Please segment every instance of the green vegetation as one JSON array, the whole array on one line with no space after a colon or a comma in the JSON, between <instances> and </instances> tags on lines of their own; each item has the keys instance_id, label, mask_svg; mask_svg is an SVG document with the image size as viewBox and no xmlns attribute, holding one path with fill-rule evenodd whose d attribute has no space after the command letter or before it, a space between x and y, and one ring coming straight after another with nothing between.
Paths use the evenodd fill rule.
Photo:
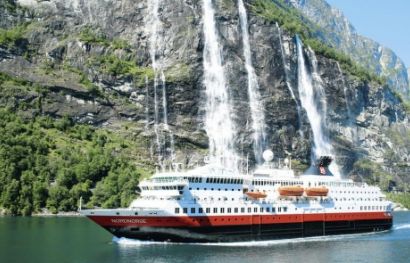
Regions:
<instances>
[{"instance_id":1,"label":"green vegetation","mask_svg":"<svg viewBox=\"0 0 410 263\"><path fill-rule=\"evenodd\" d=\"M131 47L129 43L125 40L121 39L115 39L111 42L111 46L114 50L121 49L130 49Z\"/></svg>"},{"instance_id":2,"label":"green vegetation","mask_svg":"<svg viewBox=\"0 0 410 263\"><path fill-rule=\"evenodd\" d=\"M392 127L388 129L385 134L389 137L396 146L400 146L410 148L410 130L408 129L401 129L398 127Z\"/></svg>"},{"instance_id":3,"label":"green vegetation","mask_svg":"<svg viewBox=\"0 0 410 263\"><path fill-rule=\"evenodd\" d=\"M165 75L167 79L168 82L182 82L187 81L191 78L192 72L190 71L192 71L189 65L181 63L177 64L176 64L169 68L165 71Z\"/></svg>"},{"instance_id":4,"label":"green vegetation","mask_svg":"<svg viewBox=\"0 0 410 263\"><path fill-rule=\"evenodd\" d=\"M45 207L53 212L76 210L81 195L85 203L90 206L96 206L111 207L125 205L135 196L135 191L139 178L147 175L147 171L132 164L131 155L126 154L129 146L137 148L136 143L105 130L98 130L86 125L75 124L68 118L54 120L48 117L40 117L30 120L26 120L6 109L0 109L0 180L0 206L6 209L8 213L15 215L28 215Z\"/></svg>"},{"instance_id":5,"label":"green vegetation","mask_svg":"<svg viewBox=\"0 0 410 263\"><path fill-rule=\"evenodd\" d=\"M382 169L381 165L377 163L371 161L367 159L360 159L354 163L354 174L356 174L357 175L367 183L371 184L375 184L379 185L382 190L387 191L389 187L389 183L392 181L393 177Z\"/></svg>"},{"instance_id":6,"label":"green vegetation","mask_svg":"<svg viewBox=\"0 0 410 263\"><path fill-rule=\"evenodd\" d=\"M392 92L395 96L400 102L403 106L407 114L410 114L410 100L408 100L404 99L402 95L396 91L395 90L391 90Z\"/></svg>"},{"instance_id":7,"label":"green vegetation","mask_svg":"<svg viewBox=\"0 0 410 263\"><path fill-rule=\"evenodd\" d=\"M388 199L394 202L402 204L402 205L408 209L410 209L410 193L387 193L386 195Z\"/></svg>"},{"instance_id":8,"label":"green vegetation","mask_svg":"<svg viewBox=\"0 0 410 263\"><path fill-rule=\"evenodd\" d=\"M111 40L107 38L105 34L96 32L98 31L89 26L85 26L81 31L79 35L79 40L87 44L98 44L106 47L110 47L114 50L120 49L127 50L131 48L130 44L125 40L123 39L115 39Z\"/></svg>"},{"instance_id":9,"label":"green vegetation","mask_svg":"<svg viewBox=\"0 0 410 263\"><path fill-rule=\"evenodd\" d=\"M97 96L102 97L103 95L97 86L90 81L85 73L79 69L71 66L67 64L64 64L63 66L63 70L64 69L77 74L80 76L80 80L79 83L83 85L89 92L95 96Z\"/></svg>"},{"instance_id":10,"label":"green vegetation","mask_svg":"<svg viewBox=\"0 0 410 263\"><path fill-rule=\"evenodd\" d=\"M17 4L15 0L3 0L0 4L0 8L3 7L7 10L12 13L16 13L19 9L20 10L24 11L26 8L21 6Z\"/></svg>"},{"instance_id":11,"label":"green vegetation","mask_svg":"<svg viewBox=\"0 0 410 263\"><path fill-rule=\"evenodd\" d=\"M111 55L102 56L97 58L92 58L88 61L90 65L98 67L102 73L108 74L116 77L125 76L129 76L133 77L137 85L142 85L145 81L145 75L150 79L154 79L154 70L150 67L143 67L137 66L135 62L127 60L122 59L112 53Z\"/></svg>"},{"instance_id":12,"label":"green vegetation","mask_svg":"<svg viewBox=\"0 0 410 263\"><path fill-rule=\"evenodd\" d=\"M110 41L108 40L104 34L97 34L91 27L87 26L88 27L84 27L79 36L80 41L81 41L87 44L99 44L107 47L110 45Z\"/></svg>"},{"instance_id":13,"label":"green vegetation","mask_svg":"<svg viewBox=\"0 0 410 263\"><path fill-rule=\"evenodd\" d=\"M386 83L385 79L377 76L365 68L354 62L349 56L338 51L334 48L327 45L320 41L320 28L315 24L306 19L301 13L294 8L291 8L285 4L283 0L255 0L252 5L252 12L259 16L260 16L269 21L275 21L283 28L289 32L299 35L304 43L312 48L316 53L335 60L339 61L342 68L349 73L363 81L367 82L374 81L382 85Z\"/></svg>"},{"instance_id":14,"label":"green vegetation","mask_svg":"<svg viewBox=\"0 0 410 263\"><path fill-rule=\"evenodd\" d=\"M28 24L24 23L26 24L19 25L13 28L9 29L4 29L0 28L0 46L3 46L9 49L10 49L18 45L19 43L20 42L24 40L24 35L26 32L27 26Z\"/></svg>"},{"instance_id":15,"label":"green vegetation","mask_svg":"<svg viewBox=\"0 0 410 263\"><path fill-rule=\"evenodd\" d=\"M291 160L291 165L292 169L296 172L294 173L299 175L306 171L309 167L309 164L301 162L301 161L294 159Z\"/></svg>"}]
</instances>

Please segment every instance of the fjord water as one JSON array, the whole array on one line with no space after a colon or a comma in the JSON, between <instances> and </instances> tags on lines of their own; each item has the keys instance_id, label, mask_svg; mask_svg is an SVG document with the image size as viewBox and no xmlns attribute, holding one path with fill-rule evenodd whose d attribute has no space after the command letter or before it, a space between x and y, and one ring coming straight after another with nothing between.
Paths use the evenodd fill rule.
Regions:
<instances>
[{"instance_id":1,"label":"fjord water","mask_svg":"<svg viewBox=\"0 0 410 263\"><path fill-rule=\"evenodd\" d=\"M394 225L393 230L379 233L323 237L257 242L250 242L219 244L175 244L142 242L124 239L116 240L107 232L87 219L82 217L62 218L21 218L0 217L0 262L15 263L31 262L52 263L91 263L96 262L101 263L116 262L120 263L141 262L163 263L182 262L186 263L193 262L233 262L237 263L246 262L301 262L305 263L314 262L393 262L398 263L407 262L410 257L410 212L395 212L394 217Z\"/></svg>"}]
</instances>

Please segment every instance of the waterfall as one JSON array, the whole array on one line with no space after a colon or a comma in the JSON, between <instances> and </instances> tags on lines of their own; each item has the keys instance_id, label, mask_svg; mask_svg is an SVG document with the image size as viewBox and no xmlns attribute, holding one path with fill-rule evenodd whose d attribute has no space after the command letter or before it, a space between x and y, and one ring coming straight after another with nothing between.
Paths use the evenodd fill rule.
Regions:
<instances>
[{"instance_id":1,"label":"waterfall","mask_svg":"<svg viewBox=\"0 0 410 263\"><path fill-rule=\"evenodd\" d=\"M174 161L175 157L174 144L174 137L172 132L169 127L168 122L168 107L167 102L166 85L166 81L165 74L161 71L162 91L162 96L163 98L162 103L163 109L163 113L164 119L163 117L164 128L167 133L168 133L169 139L169 149L168 151L171 161Z\"/></svg>"},{"instance_id":2,"label":"waterfall","mask_svg":"<svg viewBox=\"0 0 410 263\"><path fill-rule=\"evenodd\" d=\"M231 118L231 106L229 101L228 90L225 78L221 55L221 49L217 35L212 0L203 0L203 19L204 45L203 57L204 77L204 83L206 95L206 106L205 129L209 139L209 153L210 161L224 166L231 169L238 169L238 158L234 148L234 125Z\"/></svg>"},{"instance_id":3,"label":"waterfall","mask_svg":"<svg viewBox=\"0 0 410 263\"><path fill-rule=\"evenodd\" d=\"M349 101L347 93L347 86L344 80L343 73L339 64L339 62L337 62L337 66L339 71L339 73L341 77L343 86L343 90L345 99L345 103L348 114L349 122L351 122L351 118L352 116L351 109L349 103Z\"/></svg>"},{"instance_id":4,"label":"waterfall","mask_svg":"<svg viewBox=\"0 0 410 263\"><path fill-rule=\"evenodd\" d=\"M279 38L281 50L281 54L283 66L284 67L285 79L287 87L292 97L296 104L298 117L299 131L301 137L304 137L302 129L301 112L301 107L295 95L291 84L289 80L289 69L287 66L282 38L282 32L277 22L276 26L279 33Z\"/></svg>"},{"instance_id":5,"label":"waterfall","mask_svg":"<svg viewBox=\"0 0 410 263\"><path fill-rule=\"evenodd\" d=\"M259 91L259 86L254 68L252 62L250 47L248 27L247 13L244 5L243 0L238 0L238 5L241 29L243 45L243 50L248 79L248 90L249 102L251 113L253 134L254 140L254 154L257 162L259 165L262 161L262 154L265 149L266 145L266 132L264 111L264 107Z\"/></svg>"},{"instance_id":6,"label":"waterfall","mask_svg":"<svg viewBox=\"0 0 410 263\"><path fill-rule=\"evenodd\" d=\"M164 160L169 157L167 153L170 152L171 158L172 160L174 156L174 141L172 133L169 128L168 121L167 99L166 92L166 81L161 59L157 61L158 50L162 45L163 40L159 36L160 25L159 12L158 14L160 0L150 0L148 3L148 7L151 13L150 14L147 23L149 25L150 35L149 41L150 53L154 75L154 123L155 141L158 159L158 163L163 171L166 169ZM163 128L170 137L170 148L168 152L166 148L167 141L166 136L161 128L159 104L159 88L162 88L162 103L163 113L162 111ZM161 86L159 84L161 80Z\"/></svg>"},{"instance_id":7,"label":"waterfall","mask_svg":"<svg viewBox=\"0 0 410 263\"><path fill-rule=\"evenodd\" d=\"M324 131L324 123L323 125L326 110L326 106L323 102L324 94L323 89L320 84L314 87L312 77L317 79L315 81L321 81L318 73L317 72L317 65L316 58L313 58L312 65L313 71L310 75L306 67L301 40L297 36L296 38L298 59L298 89L302 107L305 109L313 134L312 161L316 160L319 157L325 155L332 155L333 151L333 148L329 140ZM335 176L340 177L340 175L338 167L334 159L334 161L330 167L330 169Z\"/></svg>"},{"instance_id":8,"label":"waterfall","mask_svg":"<svg viewBox=\"0 0 410 263\"><path fill-rule=\"evenodd\" d=\"M149 76L145 75L145 87L146 91L145 100L145 116L146 120L145 125L145 132L148 133L149 125L150 121L149 110L149 82L148 77Z\"/></svg>"},{"instance_id":9,"label":"waterfall","mask_svg":"<svg viewBox=\"0 0 410 263\"><path fill-rule=\"evenodd\" d=\"M347 86L345 81L344 78L343 73L340 66L338 62L337 61L337 65L342 81L343 89L345 100L346 108L348 116L348 123L349 127L347 127L348 131L350 132L350 136L353 142L357 144L358 143L357 132L355 128L355 124L354 119L355 118L352 113L351 107L349 103L349 99L352 100L352 98L348 98L347 90Z\"/></svg>"},{"instance_id":10,"label":"waterfall","mask_svg":"<svg viewBox=\"0 0 410 263\"><path fill-rule=\"evenodd\" d=\"M164 74L161 70L161 75L162 93L162 97L163 115L163 120L165 129L167 130L169 129L168 122L167 102L166 91L166 79Z\"/></svg>"}]
</instances>

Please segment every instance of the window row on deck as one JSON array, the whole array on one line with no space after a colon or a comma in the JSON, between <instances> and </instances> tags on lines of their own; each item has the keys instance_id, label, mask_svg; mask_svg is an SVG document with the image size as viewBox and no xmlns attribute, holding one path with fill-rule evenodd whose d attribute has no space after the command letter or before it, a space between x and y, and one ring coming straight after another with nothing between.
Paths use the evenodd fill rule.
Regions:
<instances>
[{"instance_id":1,"label":"window row on deck","mask_svg":"<svg viewBox=\"0 0 410 263\"><path fill-rule=\"evenodd\" d=\"M288 208L286 206L282 207L273 207L267 206L269 207L239 207L241 208L236 207L232 208L233 207L212 207L214 208L208 207L204 208L200 207L199 208L193 207L188 208L183 206L182 211L183 214L188 214L188 210L190 215L191 214L202 214L206 213L207 214L211 213L218 214L235 213L233 214L244 213L276 213L287 212ZM175 214L179 214L182 210L178 207L177 206L174 210Z\"/></svg>"}]
</instances>

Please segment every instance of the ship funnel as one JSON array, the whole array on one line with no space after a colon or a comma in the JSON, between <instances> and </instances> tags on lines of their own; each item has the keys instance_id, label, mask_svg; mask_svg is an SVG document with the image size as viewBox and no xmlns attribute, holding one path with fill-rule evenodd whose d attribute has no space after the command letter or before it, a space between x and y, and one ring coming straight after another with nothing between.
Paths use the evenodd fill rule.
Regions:
<instances>
[{"instance_id":1,"label":"ship funnel","mask_svg":"<svg viewBox=\"0 0 410 263\"><path fill-rule=\"evenodd\" d=\"M321 156L302 174L307 175L318 175L329 176L333 176L333 175L329 169L329 167L332 161L333 161L333 157L331 156Z\"/></svg>"}]
</instances>

